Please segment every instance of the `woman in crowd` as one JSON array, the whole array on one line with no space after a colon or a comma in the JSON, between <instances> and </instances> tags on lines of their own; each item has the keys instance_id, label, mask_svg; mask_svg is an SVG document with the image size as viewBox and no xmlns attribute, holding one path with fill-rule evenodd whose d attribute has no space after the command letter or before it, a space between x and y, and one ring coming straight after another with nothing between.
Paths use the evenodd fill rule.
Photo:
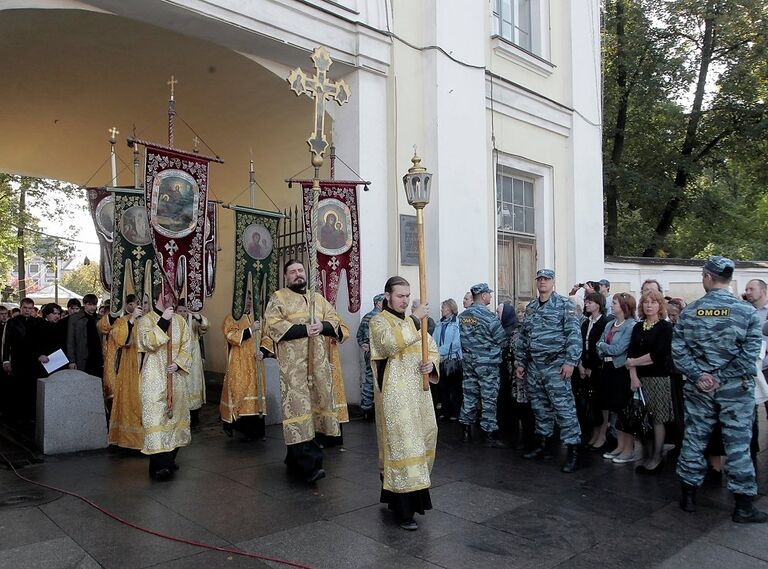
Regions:
<instances>
[{"instance_id":1,"label":"woman in crowd","mask_svg":"<svg viewBox=\"0 0 768 569\"><path fill-rule=\"evenodd\" d=\"M449 418L452 422L458 420L458 412L461 407L462 391L462 356L457 315L458 310L456 301L450 298L441 302L441 319L435 326L433 337L438 345L440 356L440 380L436 387L440 404L439 419Z\"/></svg>"},{"instance_id":2,"label":"woman in crowd","mask_svg":"<svg viewBox=\"0 0 768 569\"><path fill-rule=\"evenodd\" d=\"M574 395L578 390L585 396L580 399L585 408L580 411L580 418L585 412L594 416L601 414L602 420L594 417L583 417L582 425L591 429L592 433L587 446L598 451L605 444L609 413L599 390L600 384L600 375L602 363L597 353L596 345L603 335L608 319L605 315L604 299L600 293L595 292L586 295L584 304L587 317L581 325L583 348L581 361L578 368L579 376L577 383L574 387ZM589 432L582 428L583 433Z\"/></svg>"},{"instance_id":3,"label":"woman in crowd","mask_svg":"<svg viewBox=\"0 0 768 569\"><path fill-rule=\"evenodd\" d=\"M525 452L529 452L536 446L535 419L527 391L526 379L517 379L514 373L514 353L505 358L503 366L509 362L510 367L507 373L511 373L512 423L511 431L515 434L519 433L520 437L516 448ZM525 317L526 303L518 303L515 308L517 319L517 324L512 330L509 345L514 352L521 325Z\"/></svg>"},{"instance_id":4,"label":"woman in crowd","mask_svg":"<svg viewBox=\"0 0 768 569\"><path fill-rule=\"evenodd\" d=\"M661 292L650 290L642 294L638 315L640 322L634 327L631 337L626 365L629 370L632 392L642 387L644 398L653 420L653 439L649 443L645 461L635 469L638 473L651 474L660 472L662 464L662 454L665 437L665 428L664 423L673 420L673 415L669 371L673 325L667 321L667 304Z\"/></svg>"},{"instance_id":5,"label":"woman in crowd","mask_svg":"<svg viewBox=\"0 0 768 569\"><path fill-rule=\"evenodd\" d=\"M611 413L617 414L625 409L631 398L629 371L625 366L632 330L636 323L635 317L636 302L633 296L626 292L613 295L612 306L613 321L607 325L596 347L597 354L603 359L600 392L604 398L604 404ZM634 448L634 436L617 429L618 446L611 452L606 452L603 457L617 463L626 463L638 460Z\"/></svg>"},{"instance_id":6,"label":"woman in crowd","mask_svg":"<svg viewBox=\"0 0 768 569\"><path fill-rule=\"evenodd\" d=\"M506 341L502 349L502 361L500 371L500 384L497 402L497 418L499 429L503 432L512 432L516 434L517 426L513 413L512 386L515 380L514 365L514 346L512 339L519 325L514 304L510 302L504 302L497 306L496 313L506 334Z\"/></svg>"}]
</instances>

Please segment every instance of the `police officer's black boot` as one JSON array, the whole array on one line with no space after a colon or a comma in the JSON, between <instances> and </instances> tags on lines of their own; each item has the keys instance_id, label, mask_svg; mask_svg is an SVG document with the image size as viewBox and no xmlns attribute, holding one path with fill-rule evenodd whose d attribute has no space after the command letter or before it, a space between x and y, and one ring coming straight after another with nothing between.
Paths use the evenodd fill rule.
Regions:
<instances>
[{"instance_id":1,"label":"police officer's black boot","mask_svg":"<svg viewBox=\"0 0 768 569\"><path fill-rule=\"evenodd\" d=\"M465 443L471 442L472 438L471 425L462 425L462 442Z\"/></svg>"},{"instance_id":2,"label":"police officer's black boot","mask_svg":"<svg viewBox=\"0 0 768 569\"><path fill-rule=\"evenodd\" d=\"M548 437L542 436L539 442L535 448L529 452L523 455L523 458L528 459L547 458L551 458L552 454L550 449Z\"/></svg>"},{"instance_id":3,"label":"police officer's black boot","mask_svg":"<svg viewBox=\"0 0 768 569\"><path fill-rule=\"evenodd\" d=\"M681 482L681 496L679 504L681 509L687 512L696 512L696 494L697 488L684 482Z\"/></svg>"},{"instance_id":4,"label":"police officer's black boot","mask_svg":"<svg viewBox=\"0 0 768 569\"><path fill-rule=\"evenodd\" d=\"M564 473L573 473L577 469L578 455L578 445L574 444L567 444L567 460L560 470Z\"/></svg>"},{"instance_id":5,"label":"police officer's black boot","mask_svg":"<svg viewBox=\"0 0 768 569\"><path fill-rule=\"evenodd\" d=\"M506 448L507 444L497 437L496 432L486 432L484 437L483 446L491 448Z\"/></svg>"},{"instance_id":6,"label":"police officer's black boot","mask_svg":"<svg viewBox=\"0 0 768 569\"><path fill-rule=\"evenodd\" d=\"M753 504L753 496L738 494L734 494L735 500L735 507L732 516L732 520L737 523L764 523L768 521L768 513L763 512L756 509Z\"/></svg>"}]
</instances>

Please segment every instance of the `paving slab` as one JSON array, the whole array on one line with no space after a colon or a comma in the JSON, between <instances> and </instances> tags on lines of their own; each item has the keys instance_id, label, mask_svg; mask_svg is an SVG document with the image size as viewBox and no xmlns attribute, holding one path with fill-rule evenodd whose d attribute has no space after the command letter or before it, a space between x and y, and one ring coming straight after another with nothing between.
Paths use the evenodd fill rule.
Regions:
<instances>
[{"instance_id":1,"label":"paving slab","mask_svg":"<svg viewBox=\"0 0 768 569\"><path fill-rule=\"evenodd\" d=\"M5 568L65 569L99 569L103 567L93 559L87 552L71 539L67 537L63 537L0 551L0 567Z\"/></svg>"}]
</instances>

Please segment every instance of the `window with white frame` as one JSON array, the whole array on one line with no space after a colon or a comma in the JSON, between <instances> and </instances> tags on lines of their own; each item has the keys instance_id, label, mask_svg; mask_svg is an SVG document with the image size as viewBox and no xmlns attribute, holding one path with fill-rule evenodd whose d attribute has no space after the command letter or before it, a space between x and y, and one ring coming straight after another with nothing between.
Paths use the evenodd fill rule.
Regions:
<instances>
[{"instance_id":1,"label":"window with white frame","mask_svg":"<svg viewBox=\"0 0 768 569\"><path fill-rule=\"evenodd\" d=\"M531 235L535 235L534 183L532 179L527 179L517 174L511 169L500 164L497 173L497 229L501 232L511 232Z\"/></svg>"},{"instance_id":2,"label":"window with white frame","mask_svg":"<svg viewBox=\"0 0 768 569\"><path fill-rule=\"evenodd\" d=\"M39 273L41 269L40 264L36 263L30 263L29 266L29 271L31 274L35 274Z\"/></svg>"},{"instance_id":3,"label":"window with white frame","mask_svg":"<svg viewBox=\"0 0 768 569\"><path fill-rule=\"evenodd\" d=\"M532 18L532 4L537 0L495 0L494 18L496 23L496 34L530 52L535 52L532 40L533 23Z\"/></svg>"}]
</instances>

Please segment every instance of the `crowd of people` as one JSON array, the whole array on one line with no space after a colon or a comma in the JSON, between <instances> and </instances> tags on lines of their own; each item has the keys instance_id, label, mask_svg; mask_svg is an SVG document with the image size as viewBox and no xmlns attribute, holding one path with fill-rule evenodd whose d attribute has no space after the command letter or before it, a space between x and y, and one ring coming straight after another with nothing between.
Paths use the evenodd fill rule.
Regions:
<instances>
[{"instance_id":1,"label":"crowd of people","mask_svg":"<svg viewBox=\"0 0 768 569\"><path fill-rule=\"evenodd\" d=\"M768 400L768 386L765 382L768 288L763 280L751 280L741 299L728 292L735 264L724 257L711 257L701 270L704 296L687 307L683 299L666 297L657 280L644 281L638 299L626 292L611 294L608 280L577 284L567 296L554 292L555 272L544 268L536 273L537 298L526 304L501 303L491 311L493 290L485 283L476 284L464 295L462 312L452 298L442 301L437 323L428 316L429 306L411 298L409 283L401 277L390 277L356 331L364 368L360 391L363 416L376 422L382 502L394 511L402 529L417 530L414 514L431 509L430 478L436 450L438 420L459 422L462 442L470 445L479 433L483 446L499 448L515 447L525 460L549 459L557 452L556 436L567 449L561 472L572 473L581 466L583 454L591 452L615 464L633 464L638 475L656 475L671 462L669 449L679 455L676 471L681 483L681 508L690 512L696 510L696 491L707 479L720 485L724 471L735 501L734 522L766 522L768 515L755 509L756 405ZM36 378L48 376L43 366L55 351L63 350L71 368L102 379L111 444L149 455L149 476L159 481L170 480L178 469L177 452L192 441L191 429L206 398L201 337L211 329L207 317L189 311L182 299L172 305L128 294L119 317L90 293L65 307L47 303L38 313L31 299L23 298L17 315L0 305L0 353L7 396L3 398L2 419L26 429L35 423ZM250 294L239 318L227 314L221 327L229 349L218 411L227 434L262 439L267 408L264 358L276 358L280 373L282 425L288 471L310 484L325 478L322 448L343 442L342 424L349 420L338 345L350 337L349 327L320 293L309 294L304 264L292 259L284 265L285 287L273 293L261 318L255 318Z\"/></svg>"},{"instance_id":2,"label":"crowd of people","mask_svg":"<svg viewBox=\"0 0 768 569\"><path fill-rule=\"evenodd\" d=\"M763 368L768 368L765 346L768 335L768 288L762 279L750 280L740 298L728 291L735 265L728 259L713 256L702 269L704 296L688 307L683 299L664 295L660 282L646 279L637 298L626 292L611 294L608 279L576 284L566 296L554 292L554 270L542 269L536 273L537 298L527 304L499 303L494 314L489 308L493 292L485 282L472 286L463 299L464 310L460 313L454 299L444 299L432 334L440 356L440 380L431 391L436 418L460 423L462 442L471 443L478 425L484 446L495 448L516 447L525 459L547 459L555 455L555 435L568 450L561 471L571 473L581 466L580 454L590 452L616 464L633 464L637 475L657 475L677 457L677 473L682 485L681 508L695 511L695 490L707 481L720 486L725 472L729 489L735 494L734 522L765 522L768 517L750 504L756 493L754 462L757 450L757 406L768 399ZM367 321L381 312L380 297L374 298L375 309L364 318L357 336L368 367L362 385L364 413L372 413L365 393L371 393Z\"/></svg>"}]
</instances>

